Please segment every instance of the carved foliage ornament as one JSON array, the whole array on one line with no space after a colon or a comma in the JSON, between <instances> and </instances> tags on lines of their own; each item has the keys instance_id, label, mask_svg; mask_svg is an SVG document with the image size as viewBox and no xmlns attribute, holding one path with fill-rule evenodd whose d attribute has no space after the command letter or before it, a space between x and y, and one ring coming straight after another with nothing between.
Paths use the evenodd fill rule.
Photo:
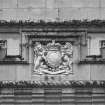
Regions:
<instances>
[{"instance_id":1,"label":"carved foliage ornament","mask_svg":"<svg viewBox=\"0 0 105 105\"><path fill-rule=\"evenodd\" d=\"M34 49L34 55L35 53L34 62L34 72L40 74L45 74L43 73L52 74L67 74L72 73L72 47L71 43L65 43L65 45L61 45L60 43L55 43L55 40L51 41L53 42L46 44L48 45L43 45L39 42L36 42Z\"/></svg>"}]
</instances>

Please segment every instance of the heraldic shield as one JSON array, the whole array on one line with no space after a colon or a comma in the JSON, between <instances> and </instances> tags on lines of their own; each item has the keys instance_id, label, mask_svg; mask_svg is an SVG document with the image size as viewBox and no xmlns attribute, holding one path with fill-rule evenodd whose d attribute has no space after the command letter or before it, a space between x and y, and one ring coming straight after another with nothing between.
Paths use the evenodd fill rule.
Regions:
<instances>
[{"instance_id":1,"label":"heraldic shield","mask_svg":"<svg viewBox=\"0 0 105 105\"><path fill-rule=\"evenodd\" d=\"M54 75L55 74L67 74L72 73L72 44L68 42L66 42L66 43L62 45L59 43L55 43L55 40L52 41L52 42L45 45L41 44L40 42L36 42L34 48L34 72L38 74L45 74L45 73Z\"/></svg>"}]
</instances>

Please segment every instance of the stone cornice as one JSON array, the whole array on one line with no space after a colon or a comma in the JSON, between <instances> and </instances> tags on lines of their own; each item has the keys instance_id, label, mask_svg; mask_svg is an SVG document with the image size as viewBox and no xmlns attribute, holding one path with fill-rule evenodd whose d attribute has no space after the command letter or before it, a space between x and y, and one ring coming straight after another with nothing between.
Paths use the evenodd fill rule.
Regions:
<instances>
[{"instance_id":1,"label":"stone cornice","mask_svg":"<svg viewBox=\"0 0 105 105\"><path fill-rule=\"evenodd\" d=\"M19 65L17 64L21 65L19 64L26 65L30 64L26 61L13 61L9 60L11 61L7 60L9 61L2 61L4 60L0 61L0 65L14 65L16 64Z\"/></svg>"},{"instance_id":2,"label":"stone cornice","mask_svg":"<svg viewBox=\"0 0 105 105\"><path fill-rule=\"evenodd\" d=\"M42 81L44 82L38 81L20 81L16 82L8 81L1 81L0 84L0 88L38 88L53 87L58 87L65 88L63 87L68 88L80 88L78 87L83 88L105 88L105 81L84 81L80 80L82 81L68 81L62 82L64 81L60 82L54 81L55 82Z\"/></svg>"},{"instance_id":3,"label":"stone cornice","mask_svg":"<svg viewBox=\"0 0 105 105\"><path fill-rule=\"evenodd\" d=\"M56 27L54 26L59 27L75 27L73 28L82 27L84 28L87 27L85 28L90 27L105 27L105 20L74 20L64 21L58 22L56 21L52 22L48 22L41 20L37 22L34 21L24 20L25 21L21 20L18 21L14 20L7 21L5 20L0 20L0 26L15 26L13 25L18 26L31 26L44 27L42 26L46 27L44 26L48 27L51 26L52 27Z\"/></svg>"},{"instance_id":4,"label":"stone cornice","mask_svg":"<svg viewBox=\"0 0 105 105\"><path fill-rule=\"evenodd\" d=\"M58 21L52 22L46 22L42 20L38 21L38 22L26 20L22 21L23 20L18 21L14 20L8 21L0 20L0 32L9 33L7 32L20 33L21 31L24 32L34 32L32 31L39 32L83 32L98 33L105 33L105 20L72 20L68 21L56 22Z\"/></svg>"}]
</instances>

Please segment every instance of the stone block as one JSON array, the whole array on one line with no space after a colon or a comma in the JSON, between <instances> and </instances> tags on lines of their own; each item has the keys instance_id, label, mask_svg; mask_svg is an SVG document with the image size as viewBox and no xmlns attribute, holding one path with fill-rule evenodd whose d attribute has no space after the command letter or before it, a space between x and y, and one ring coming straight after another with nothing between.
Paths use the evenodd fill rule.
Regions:
<instances>
[{"instance_id":1,"label":"stone block","mask_svg":"<svg viewBox=\"0 0 105 105\"><path fill-rule=\"evenodd\" d=\"M13 81L19 81L24 80L22 81L27 80L25 81L30 80L31 80L31 67L28 65L0 65L0 81L4 80L8 81L6 80L10 81L8 80Z\"/></svg>"},{"instance_id":2,"label":"stone block","mask_svg":"<svg viewBox=\"0 0 105 105\"><path fill-rule=\"evenodd\" d=\"M59 10L59 14L61 15L59 15L62 21L63 20L69 20L74 19L78 20L89 19L89 20L96 19L100 19L101 17L100 13L100 9L98 8L62 8Z\"/></svg>"},{"instance_id":3,"label":"stone block","mask_svg":"<svg viewBox=\"0 0 105 105\"><path fill-rule=\"evenodd\" d=\"M5 80L3 81L7 80L5 81L9 80L7 81L11 80L9 81L15 81L16 77L15 73L16 75L16 69L15 65L0 65L0 81Z\"/></svg>"},{"instance_id":4,"label":"stone block","mask_svg":"<svg viewBox=\"0 0 105 105\"><path fill-rule=\"evenodd\" d=\"M80 51L80 58L81 60L85 59L88 54L88 50L87 46L81 46Z\"/></svg>"},{"instance_id":5,"label":"stone block","mask_svg":"<svg viewBox=\"0 0 105 105\"><path fill-rule=\"evenodd\" d=\"M90 65L80 65L74 64L73 69L73 75L74 75L73 79L76 80L90 80L90 67L89 69Z\"/></svg>"},{"instance_id":6,"label":"stone block","mask_svg":"<svg viewBox=\"0 0 105 105\"><path fill-rule=\"evenodd\" d=\"M105 7L101 8L100 9L100 18L101 20L105 20Z\"/></svg>"},{"instance_id":7,"label":"stone block","mask_svg":"<svg viewBox=\"0 0 105 105\"><path fill-rule=\"evenodd\" d=\"M36 21L44 19L44 15L45 11L44 9L18 9L16 14L17 18L17 20L27 20Z\"/></svg>"},{"instance_id":8,"label":"stone block","mask_svg":"<svg viewBox=\"0 0 105 105\"><path fill-rule=\"evenodd\" d=\"M27 81L31 80L31 67L28 65L18 65L16 66L15 64L16 68L16 81L20 81L22 80L25 81L23 80Z\"/></svg>"},{"instance_id":9,"label":"stone block","mask_svg":"<svg viewBox=\"0 0 105 105\"><path fill-rule=\"evenodd\" d=\"M49 9L55 8L55 0L47 0L45 1L46 5L46 8L51 8Z\"/></svg>"},{"instance_id":10,"label":"stone block","mask_svg":"<svg viewBox=\"0 0 105 105\"><path fill-rule=\"evenodd\" d=\"M55 21L58 17L58 10L56 9L46 9L45 14L45 20L50 21Z\"/></svg>"},{"instance_id":11,"label":"stone block","mask_svg":"<svg viewBox=\"0 0 105 105\"><path fill-rule=\"evenodd\" d=\"M18 7L21 8L41 8L45 7L45 0L18 0Z\"/></svg>"},{"instance_id":12,"label":"stone block","mask_svg":"<svg viewBox=\"0 0 105 105\"><path fill-rule=\"evenodd\" d=\"M81 19L84 19L93 20L96 19L100 19L101 15L100 17L100 12L99 8L82 8L80 9Z\"/></svg>"},{"instance_id":13,"label":"stone block","mask_svg":"<svg viewBox=\"0 0 105 105\"><path fill-rule=\"evenodd\" d=\"M35 94L38 93L41 95L44 95L39 93L43 93L44 93L44 90L41 88L33 88L32 90L33 96L37 96L39 94Z\"/></svg>"},{"instance_id":14,"label":"stone block","mask_svg":"<svg viewBox=\"0 0 105 105\"><path fill-rule=\"evenodd\" d=\"M101 7L105 7L105 0L99 0L100 6Z\"/></svg>"},{"instance_id":15,"label":"stone block","mask_svg":"<svg viewBox=\"0 0 105 105\"><path fill-rule=\"evenodd\" d=\"M17 0L0 0L0 8L17 8Z\"/></svg>"},{"instance_id":16,"label":"stone block","mask_svg":"<svg viewBox=\"0 0 105 105\"><path fill-rule=\"evenodd\" d=\"M2 13L1 20L8 20L6 21L11 20L16 20L16 9L3 9Z\"/></svg>"},{"instance_id":17,"label":"stone block","mask_svg":"<svg viewBox=\"0 0 105 105\"><path fill-rule=\"evenodd\" d=\"M44 79L42 75L38 75L32 72L32 81L44 81ZM33 70L32 69L32 71L33 71Z\"/></svg>"},{"instance_id":18,"label":"stone block","mask_svg":"<svg viewBox=\"0 0 105 105\"><path fill-rule=\"evenodd\" d=\"M0 9L0 20L2 20L3 10L4 9Z\"/></svg>"},{"instance_id":19,"label":"stone block","mask_svg":"<svg viewBox=\"0 0 105 105\"><path fill-rule=\"evenodd\" d=\"M97 65L93 64L95 65L91 65L90 69L91 71L91 80L105 80L105 65L103 64L95 64Z\"/></svg>"},{"instance_id":20,"label":"stone block","mask_svg":"<svg viewBox=\"0 0 105 105\"><path fill-rule=\"evenodd\" d=\"M73 62L78 62L78 61L80 58L80 52L79 54L80 47L78 46L73 46Z\"/></svg>"},{"instance_id":21,"label":"stone block","mask_svg":"<svg viewBox=\"0 0 105 105\"><path fill-rule=\"evenodd\" d=\"M79 8L62 8L60 9L59 10L59 16L61 20L61 21L66 20L70 20L74 19L78 20L81 19L81 15L80 10Z\"/></svg>"},{"instance_id":22,"label":"stone block","mask_svg":"<svg viewBox=\"0 0 105 105\"><path fill-rule=\"evenodd\" d=\"M99 0L56 0L55 5L58 7L73 7L77 8L86 7L99 7Z\"/></svg>"}]
</instances>

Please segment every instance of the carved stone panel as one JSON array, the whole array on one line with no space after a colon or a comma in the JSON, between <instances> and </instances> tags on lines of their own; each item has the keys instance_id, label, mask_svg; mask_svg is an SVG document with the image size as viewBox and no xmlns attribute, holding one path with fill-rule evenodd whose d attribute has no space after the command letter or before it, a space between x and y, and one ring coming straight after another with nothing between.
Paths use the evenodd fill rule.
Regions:
<instances>
[{"instance_id":1,"label":"carved stone panel","mask_svg":"<svg viewBox=\"0 0 105 105\"><path fill-rule=\"evenodd\" d=\"M42 42L36 42L34 48L34 70L35 74L47 74L45 73L53 75L58 74L67 74L72 73L72 44L69 42L65 42L67 43L61 44L54 41L56 40L52 40L52 42L48 42L46 45L41 43Z\"/></svg>"}]
</instances>

